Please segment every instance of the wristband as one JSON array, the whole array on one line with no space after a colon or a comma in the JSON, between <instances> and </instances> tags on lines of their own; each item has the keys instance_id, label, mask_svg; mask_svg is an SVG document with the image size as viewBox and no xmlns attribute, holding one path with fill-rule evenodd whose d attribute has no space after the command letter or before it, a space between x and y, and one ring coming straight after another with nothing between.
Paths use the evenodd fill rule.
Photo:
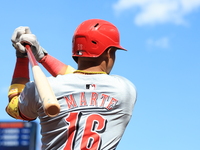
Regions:
<instances>
[{"instance_id":1,"label":"wristband","mask_svg":"<svg viewBox=\"0 0 200 150\"><path fill-rule=\"evenodd\" d=\"M20 78L20 77L24 78L28 78L29 80L29 62L28 58L17 58L17 59L14 72L13 77L14 78Z\"/></svg>"}]
</instances>

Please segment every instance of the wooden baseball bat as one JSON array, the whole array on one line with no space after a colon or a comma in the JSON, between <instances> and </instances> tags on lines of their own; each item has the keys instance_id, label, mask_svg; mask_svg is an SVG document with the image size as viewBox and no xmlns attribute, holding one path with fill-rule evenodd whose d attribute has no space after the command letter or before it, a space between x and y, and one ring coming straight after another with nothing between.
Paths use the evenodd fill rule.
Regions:
<instances>
[{"instance_id":1,"label":"wooden baseball bat","mask_svg":"<svg viewBox=\"0 0 200 150\"><path fill-rule=\"evenodd\" d=\"M32 71L35 84L41 100L43 101L43 107L45 114L51 117L53 117L57 116L60 111L60 106L50 85L47 79L47 78L39 66L32 52L30 45L26 44L25 46L29 60L30 63L32 67Z\"/></svg>"}]
</instances>

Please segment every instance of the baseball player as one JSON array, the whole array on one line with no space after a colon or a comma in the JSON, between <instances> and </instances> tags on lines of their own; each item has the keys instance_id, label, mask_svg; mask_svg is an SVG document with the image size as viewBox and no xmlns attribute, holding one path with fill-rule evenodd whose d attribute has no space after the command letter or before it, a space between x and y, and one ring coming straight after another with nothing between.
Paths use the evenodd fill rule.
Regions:
<instances>
[{"instance_id":1,"label":"baseball player","mask_svg":"<svg viewBox=\"0 0 200 150\"><path fill-rule=\"evenodd\" d=\"M35 35L33 35L28 27L20 27L16 28L12 36L12 43L16 51L16 55L17 59L10 88L8 93L9 101L6 111L11 116L17 119L31 121L39 118L41 127L42 143L42 150L115 150L122 137L127 125L131 118L134 105L136 101L136 91L134 85L126 78L116 75L109 75L115 61L115 53L117 49L126 50L120 44L120 38L118 30L114 25L107 21L99 19L91 19L85 21L78 26L74 33L72 41L72 56L78 66L76 70L70 66L66 65L50 55L39 44ZM53 76L48 78L51 86L61 107L60 113L55 117L50 117L45 114L42 106L42 102L38 95L34 82L29 82L29 76L28 59L25 50L24 43L31 45L32 50L36 58Z\"/></svg>"}]
</instances>

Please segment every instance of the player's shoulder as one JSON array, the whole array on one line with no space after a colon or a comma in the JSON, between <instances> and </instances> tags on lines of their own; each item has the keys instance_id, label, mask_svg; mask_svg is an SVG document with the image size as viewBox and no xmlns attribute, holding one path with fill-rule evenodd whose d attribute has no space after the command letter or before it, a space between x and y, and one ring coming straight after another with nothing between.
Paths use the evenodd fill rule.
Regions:
<instances>
[{"instance_id":1,"label":"player's shoulder","mask_svg":"<svg viewBox=\"0 0 200 150\"><path fill-rule=\"evenodd\" d=\"M115 84L118 84L119 89L123 96L123 98L127 100L127 99L131 101L132 101L132 99L134 104L137 98L137 90L134 84L128 79L122 76L116 75L111 75L109 76L115 79Z\"/></svg>"},{"instance_id":2,"label":"player's shoulder","mask_svg":"<svg viewBox=\"0 0 200 150\"><path fill-rule=\"evenodd\" d=\"M128 80L129 81L128 79L122 76L118 75L109 75L112 77L118 79L124 80Z\"/></svg>"},{"instance_id":3,"label":"player's shoulder","mask_svg":"<svg viewBox=\"0 0 200 150\"><path fill-rule=\"evenodd\" d=\"M65 76L67 75L59 75L55 77L51 76L50 75L47 79L51 82L56 82L60 80L64 80L66 77Z\"/></svg>"},{"instance_id":4,"label":"player's shoulder","mask_svg":"<svg viewBox=\"0 0 200 150\"><path fill-rule=\"evenodd\" d=\"M132 82L128 79L122 76L118 75L110 75L110 77L112 77L117 83L118 81L120 85L123 85L135 91L136 91L136 88L133 82Z\"/></svg>"},{"instance_id":5,"label":"player's shoulder","mask_svg":"<svg viewBox=\"0 0 200 150\"><path fill-rule=\"evenodd\" d=\"M134 84L128 79L122 76L118 75L111 75L109 76L115 79L116 80L120 80L118 81L124 82L128 84L130 84L134 86Z\"/></svg>"}]
</instances>

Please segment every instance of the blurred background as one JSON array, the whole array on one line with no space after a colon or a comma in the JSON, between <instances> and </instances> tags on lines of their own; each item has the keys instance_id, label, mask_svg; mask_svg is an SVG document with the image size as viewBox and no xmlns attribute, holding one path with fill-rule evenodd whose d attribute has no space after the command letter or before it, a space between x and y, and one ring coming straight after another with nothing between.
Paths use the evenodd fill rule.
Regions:
<instances>
[{"instance_id":1,"label":"blurred background","mask_svg":"<svg viewBox=\"0 0 200 150\"><path fill-rule=\"evenodd\" d=\"M200 0L108 0L67 1L63 0L56 1L50 0L45 0L41 1L37 0L32 1L24 0L17 1L11 0L1 1L0 18L1 18L0 31L0 39L1 43L0 58L0 99L1 97L0 114L1 128L0 133L1 137L0 141L0 145L3 145L2 139L10 139L2 135L5 133L21 133L21 130L4 130L6 125L14 128L12 123L9 125L3 123L17 121L6 114L5 109L8 102L7 95L8 88L10 84L16 60L15 55L15 51L11 44L11 37L14 29L20 26L29 26L31 30L37 37L40 43L50 54L63 62L76 68L76 64L71 57L71 41L74 31L79 24L85 20L95 18L104 19L111 22L117 26L120 32L121 38L121 45L127 49L127 52L122 51L118 51L115 65L111 73L120 75L125 77L135 84L138 93L137 102L134 109L132 118L117 149L120 150L199 150L200 146L199 142L200 136L200 121L199 117L200 111L200 63L199 59L200 55ZM33 124L24 122L19 126L13 125L30 131L36 131L35 149L39 150L41 145L40 138L40 125L38 119ZM51 75L41 66L47 77ZM22 143L26 145L30 140Z\"/></svg>"}]
</instances>

